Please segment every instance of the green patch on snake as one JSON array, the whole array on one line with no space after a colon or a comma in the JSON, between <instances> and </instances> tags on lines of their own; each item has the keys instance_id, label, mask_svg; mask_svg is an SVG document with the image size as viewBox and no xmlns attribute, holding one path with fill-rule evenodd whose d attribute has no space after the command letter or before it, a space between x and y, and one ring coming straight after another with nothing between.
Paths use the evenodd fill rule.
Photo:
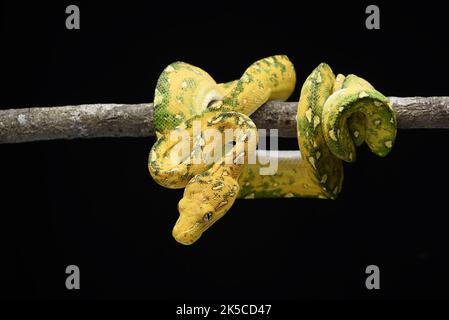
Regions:
<instances>
[{"instance_id":1,"label":"green patch on snake","mask_svg":"<svg viewBox=\"0 0 449 320\"><path fill-rule=\"evenodd\" d=\"M287 69L285 65L281 62L279 60L275 55L273 58L274 61L274 65L275 67L280 69L283 76L285 74ZM286 56L284 56L282 57L286 58Z\"/></svg>"},{"instance_id":2,"label":"green patch on snake","mask_svg":"<svg viewBox=\"0 0 449 320\"><path fill-rule=\"evenodd\" d=\"M280 84L279 83L278 79L277 74L273 73L270 77L271 78L269 78L271 82L272 82L274 87L276 87Z\"/></svg>"}]
</instances>

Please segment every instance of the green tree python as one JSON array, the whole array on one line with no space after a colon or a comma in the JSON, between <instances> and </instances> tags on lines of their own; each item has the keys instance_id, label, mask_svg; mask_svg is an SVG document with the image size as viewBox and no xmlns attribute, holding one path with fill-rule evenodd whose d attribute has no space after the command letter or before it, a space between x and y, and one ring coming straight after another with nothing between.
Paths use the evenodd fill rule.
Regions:
<instances>
[{"instance_id":1,"label":"green tree python","mask_svg":"<svg viewBox=\"0 0 449 320\"><path fill-rule=\"evenodd\" d=\"M327 64L321 63L308 77L303 84L297 110L297 134L299 150L268 153L252 150L258 139L258 131L250 116L258 108L269 100L287 100L295 89L296 75L294 67L286 55L277 55L257 61L248 68L239 80L217 84L209 74L201 69L183 62L175 62L165 68L158 79L154 99L154 124L157 134L157 140L150 152L148 165L150 174L157 183L167 188L185 188L183 196L178 205L179 217L172 231L173 237L180 243L188 245L193 243L231 208L236 198L251 199L273 197L312 197L326 199L335 199L341 190L343 179L343 161L352 162L356 160L355 147L365 142L373 153L383 157L389 153L394 144L397 128L396 116L388 99L362 78L352 75L335 75ZM241 133L233 138L234 143L225 145L222 140L206 137L205 130L213 128L224 135L227 129L237 130ZM206 149L219 143L225 151L220 158L209 161L205 160ZM260 170L270 159L277 161L277 170L271 174L260 175ZM180 154L182 141L188 156L183 158L172 157ZM252 154L256 156L257 161L248 161ZM200 124L200 131L195 130L195 123ZM235 157L227 161L230 154Z\"/></svg>"}]
</instances>

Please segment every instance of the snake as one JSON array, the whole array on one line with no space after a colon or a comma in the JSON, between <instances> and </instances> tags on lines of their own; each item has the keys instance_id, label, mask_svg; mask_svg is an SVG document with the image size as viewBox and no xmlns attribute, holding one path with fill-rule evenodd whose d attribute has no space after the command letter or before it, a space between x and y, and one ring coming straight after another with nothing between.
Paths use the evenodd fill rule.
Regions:
<instances>
[{"instance_id":1,"label":"snake","mask_svg":"<svg viewBox=\"0 0 449 320\"><path fill-rule=\"evenodd\" d=\"M304 197L326 199L336 199L342 188L344 174L343 162L356 162L356 148L365 142L374 154L384 157L392 150L396 138L397 124L395 112L389 99L379 92L367 81L355 75L335 74L327 63L320 63L306 79L302 86L296 114L298 149L272 152L256 149L259 136L258 129L250 117L259 107L272 100L286 101L294 91L296 83L296 72L293 64L286 55L274 55L257 61L247 68L240 79L218 84L206 71L187 63L178 61L167 66L160 75L155 90L153 108L153 119L157 139L149 152L148 167L151 176L161 186L172 189L184 189L183 196L178 205L179 216L172 230L172 235L177 242L186 245L194 244L203 233L228 212L237 198L247 199ZM210 128L224 137L228 129L238 132L230 141L206 135ZM211 161L206 161L205 151L217 146L222 152ZM277 162L277 168L269 174L259 174L269 161Z\"/></svg>"}]
</instances>

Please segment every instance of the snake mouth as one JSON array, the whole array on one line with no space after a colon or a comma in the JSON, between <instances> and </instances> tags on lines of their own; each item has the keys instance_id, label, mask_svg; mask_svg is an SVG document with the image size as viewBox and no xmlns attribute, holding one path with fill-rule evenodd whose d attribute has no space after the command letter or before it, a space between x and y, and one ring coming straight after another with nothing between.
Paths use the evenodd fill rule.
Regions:
<instances>
[{"instance_id":1,"label":"snake mouth","mask_svg":"<svg viewBox=\"0 0 449 320\"><path fill-rule=\"evenodd\" d=\"M202 234L212 226L216 220L212 221L208 223L203 223L197 222L187 230L180 230L183 228L180 224L179 218L173 229L172 234L176 241L184 245L190 245L196 242L202 235Z\"/></svg>"},{"instance_id":2,"label":"snake mouth","mask_svg":"<svg viewBox=\"0 0 449 320\"><path fill-rule=\"evenodd\" d=\"M177 222L173 229L172 234L176 241L184 245L190 245L197 241L201 236L202 234L207 228L201 228L199 221L192 226L192 227L188 229L183 231L178 231L179 227Z\"/></svg>"}]
</instances>

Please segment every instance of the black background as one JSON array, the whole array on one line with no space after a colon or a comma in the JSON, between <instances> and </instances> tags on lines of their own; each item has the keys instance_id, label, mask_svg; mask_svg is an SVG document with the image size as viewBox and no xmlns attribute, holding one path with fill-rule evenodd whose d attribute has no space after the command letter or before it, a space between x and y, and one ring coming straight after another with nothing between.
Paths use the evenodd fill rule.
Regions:
<instances>
[{"instance_id":1,"label":"black background","mask_svg":"<svg viewBox=\"0 0 449 320\"><path fill-rule=\"evenodd\" d=\"M130 298L166 300L203 299L263 299L267 300L331 298L447 298L449 281L447 243L449 221L447 217L448 146L449 130L400 130L394 150L386 159L377 158L364 147L360 148L357 163L345 166L344 190L338 200L290 199L240 201L192 247L181 246L170 235L177 217L176 205L183 191L163 189L152 180L147 171L147 153L155 141L154 137L42 142L0 146L1 265L3 269L0 290L5 298ZM181 5L167 1L157 5L144 2L72 2L80 6L82 29L69 31L65 26L67 0L56 3L40 2L1 1L1 25L0 104L2 108L63 105L102 102L127 103L150 102L158 76L164 67L173 61L182 60L205 69L219 82L235 79L254 61L273 54L287 54L295 65L298 76L297 88L291 100L296 102L303 79L321 62L328 62L335 72L354 73L367 79L381 92L390 96L418 96L449 95L447 76L449 69L446 13L443 6L427 2L405 2L394 5L380 4L382 30L370 31L365 28L365 8L369 3L327 5L321 2L288 4L279 1L249 5L214 3ZM81 291L68 291L65 287L65 266L75 264L81 268ZM365 287L365 267L371 264L379 265L381 272L381 290L368 291ZM279 141L283 149L297 149L296 139Z\"/></svg>"}]
</instances>

